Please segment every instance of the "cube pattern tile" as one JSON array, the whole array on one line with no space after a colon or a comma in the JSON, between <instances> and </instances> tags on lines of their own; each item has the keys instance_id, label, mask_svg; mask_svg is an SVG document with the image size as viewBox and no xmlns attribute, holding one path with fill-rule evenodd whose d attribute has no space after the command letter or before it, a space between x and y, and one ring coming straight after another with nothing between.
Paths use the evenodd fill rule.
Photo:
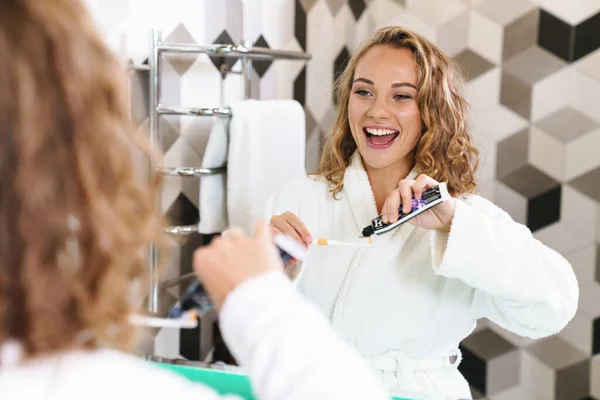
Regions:
<instances>
[{"instance_id":1,"label":"cube pattern tile","mask_svg":"<svg viewBox=\"0 0 600 400\"><path fill-rule=\"evenodd\" d=\"M582 289L580 309L574 319L559 335L537 341L515 335L487 321L460 345L465 356L460 368L470 382L475 398L506 399L569 399L600 398L600 314L595 302L599 299L600 261L600 0L277 0L255 0L247 2L248 16L242 16L242 0L188 0L173 8L170 4L134 7L130 0L105 0L91 9L110 45L139 64L148 58L146 28L162 28L164 40L192 43L238 43L244 38L259 46L309 51L314 57L308 64L289 62L255 63L253 75L257 98L292 97L303 105L306 115L308 171L315 171L324 136L330 131L335 116L336 102L331 85L359 43L381 26L404 25L438 44L462 68L467 81L465 90L473 111L473 136L486 160L479 174L481 191L533 231L535 237L556 249L572 263ZM228 68L239 69L239 61L205 57L173 56L163 58L162 104L209 107L240 99L239 77L227 76L224 96L220 96L219 67L226 61ZM160 121L161 148L167 165L200 166L211 121L194 122L170 116ZM198 360L206 356L207 343L222 343L217 329L181 331L176 341L173 335L154 330L145 332L139 351ZM168 179L162 197L162 208L169 218L184 224L198 221L198 185L182 179ZM141 130L147 128L147 71L131 72L131 114ZM195 247L208 243L212 237L194 235L178 243L167 275L191 271L191 255ZM184 286L171 288L163 294L167 302L173 300ZM216 349L217 359L231 360L223 346ZM145 25L128 21L134 11L137 21L147 21ZM126 50L117 42L116 37L125 37ZM214 320L205 320L202 326L214 326Z\"/></svg>"}]
</instances>

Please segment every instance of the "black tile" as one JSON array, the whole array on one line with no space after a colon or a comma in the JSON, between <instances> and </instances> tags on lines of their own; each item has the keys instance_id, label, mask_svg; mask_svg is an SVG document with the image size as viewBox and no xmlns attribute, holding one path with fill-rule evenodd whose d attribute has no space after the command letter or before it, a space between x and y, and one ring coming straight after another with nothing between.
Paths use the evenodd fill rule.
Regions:
<instances>
[{"instance_id":1,"label":"black tile","mask_svg":"<svg viewBox=\"0 0 600 400\"><path fill-rule=\"evenodd\" d=\"M180 340L180 345L179 354L188 360L193 361L200 361L200 346L201 336L200 323L196 328L190 329L180 329L180 332L179 336Z\"/></svg>"},{"instance_id":2,"label":"black tile","mask_svg":"<svg viewBox=\"0 0 600 400\"><path fill-rule=\"evenodd\" d=\"M575 32L575 28L553 15L542 9L540 15L538 35L538 45L566 61L571 62L573 59L573 45Z\"/></svg>"},{"instance_id":3,"label":"black tile","mask_svg":"<svg viewBox=\"0 0 600 400\"><path fill-rule=\"evenodd\" d=\"M334 81L338 81L337 80L345 69L350 59L351 55L349 50L344 46L334 61L333 71L334 77ZM337 96L334 90L333 96L334 104L337 105Z\"/></svg>"},{"instance_id":4,"label":"black tile","mask_svg":"<svg viewBox=\"0 0 600 400\"><path fill-rule=\"evenodd\" d=\"M596 317L598 318L594 319L593 323L592 332L593 330L592 339L592 355L595 355L600 354L600 317Z\"/></svg>"},{"instance_id":5,"label":"black tile","mask_svg":"<svg viewBox=\"0 0 600 400\"><path fill-rule=\"evenodd\" d=\"M575 27L575 35L573 55L573 60L575 61L589 54L600 47L600 11L599 13L589 18Z\"/></svg>"},{"instance_id":6,"label":"black tile","mask_svg":"<svg viewBox=\"0 0 600 400\"><path fill-rule=\"evenodd\" d=\"M349 0L349 5L354 16L356 20L358 20L366 9L365 1L363 0Z\"/></svg>"},{"instance_id":7,"label":"black tile","mask_svg":"<svg viewBox=\"0 0 600 400\"><path fill-rule=\"evenodd\" d=\"M253 67L259 76L260 77L262 78L272 64L272 61L254 61L253 63ZM261 34L258 39L254 44L254 46L259 47L270 48L270 47L265 39Z\"/></svg>"},{"instance_id":8,"label":"black tile","mask_svg":"<svg viewBox=\"0 0 600 400\"><path fill-rule=\"evenodd\" d=\"M217 57L211 56L213 57L209 57L215 66L220 71L221 65L226 64L228 70L231 70L234 64L237 62L238 58L234 57ZM235 43L231 37L225 29L213 42L213 44L226 44L235 45Z\"/></svg>"},{"instance_id":9,"label":"black tile","mask_svg":"<svg viewBox=\"0 0 600 400\"><path fill-rule=\"evenodd\" d=\"M172 225L188 225L197 224L199 221L199 210L183 193L179 193L177 198L169 208L166 213L166 217Z\"/></svg>"},{"instance_id":10,"label":"black tile","mask_svg":"<svg viewBox=\"0 0 600 400\"><path fill-rule=\"evenodd\" d=\"M295 36L302 50L307 51L307 18L306 13L300 1L301 0L295 0L295 24L294 28Z\"/></svg>"},{"instance_id":11,"label":"black tile","mask_svg":"<svg viewBox=\"0 0 600 400\"><path fill-rule=\"evenodd\" d=\"M552 189L529 200L527 206L527 225L532 232L534 232L551 224L560 220L560 210L562 186L558 185Z\"/></svg>"},{"instance_id":12,"label":"black tile","mask_svg":"<svg viewBox=\"0 0 600 400\"><path fill-rule=\"evenodd\" d=\"M306 102L306 67L305 65L300 73L294 81L293 92L293 98L297 101L304 106Z\"/></svg>"},{"instance_id":13,"label":"black tile","mask_svg":"<svg viewBox=\"0 0 600 400\"><path fill-rule=\"evenodd\" d=\"M462 360L458 367L458 369L473 388L485 395L486 393L486 385L487 365L485 361L473 353L461 344L459 348L462 353Z\"/></svg>"}]
</instances>

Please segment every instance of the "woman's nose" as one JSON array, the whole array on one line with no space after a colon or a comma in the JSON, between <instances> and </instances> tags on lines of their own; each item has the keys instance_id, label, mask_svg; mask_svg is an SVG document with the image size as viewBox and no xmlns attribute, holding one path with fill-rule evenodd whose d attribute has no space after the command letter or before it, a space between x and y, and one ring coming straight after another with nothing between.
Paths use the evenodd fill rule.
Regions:
<instances>
[{"instance_id":1,"label":"woman's nose","mask_svg":"<svg viewBox=\"0 0 600 400\"><path fill-rule=\"evenodd\" d=\"M368 116L374 119L384 119L389 116L389 112L384 100L382 99L375 99L372 104L367 113L367 117Z\"/></svg>"}]
</instances>

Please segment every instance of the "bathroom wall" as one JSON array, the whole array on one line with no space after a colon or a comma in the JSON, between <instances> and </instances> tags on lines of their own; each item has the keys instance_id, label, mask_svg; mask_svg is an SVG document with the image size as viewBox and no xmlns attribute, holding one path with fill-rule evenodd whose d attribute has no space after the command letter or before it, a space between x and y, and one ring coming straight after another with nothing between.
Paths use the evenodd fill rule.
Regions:
<instances>
[{"instance_id":1,"label":"bathroom wall","mask_svg":"<svg viewBox=\"0 0 600 400\"><path fill-rule=\"evenodd\" d=\"M474 396L498 399L576 399L600 397L600 204L600 0L248 0L244 19L240 0L183 0L159 1L137 0L88 0L108 42L124 58L141 64L147 56L148 28L159 27L167 40L202 43L237 42L243 37L273 48L309 51L314 59L305 67L304 63L281 61L255 68L255 86L259 98L295 98L305 106L307 123L307 167L315 170L320 139L331 129L335 116L331 89L334 77L358 44L378 27L394 24L406 26L431 39L463 66L468 80L466 94L473 110L473 134L482 152L482 166L479 175L481 193L509 212L515 220L528 225L538 239L560 252L572 263L580 283L580 307L575 319L559 335L538 341L519 338L485 320L462 345L464 357L461 369L472 384ZM205 56L181 58L165 57L163 100L165 104L210 107L220 105L220 80L216 66ZM161 120L162 143L166 165L199 166L212 120L200 118L171 118ZM193 180L169 179L162 198L163 210L179 224L197 222L198 185ZM199 351L198 333L163 331L148 333L146 352L197 359ZM145 72L132 73L132 113L142 127L147 119L147 89ZM180 244L168 275L190 270L189 258L193 248L209 239L197 235ZM225 103L241 98L239 76L230 75L225 82Z\"/></svg>"}]
</instances>

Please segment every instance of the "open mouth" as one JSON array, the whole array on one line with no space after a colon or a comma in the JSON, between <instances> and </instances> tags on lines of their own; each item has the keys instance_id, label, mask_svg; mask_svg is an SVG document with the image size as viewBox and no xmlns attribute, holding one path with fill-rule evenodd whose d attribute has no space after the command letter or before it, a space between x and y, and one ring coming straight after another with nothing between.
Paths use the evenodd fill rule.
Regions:
<instances>
[{"instance_id":1,"label":"open mouth","mask_svg":"<svg viewBox=\"0 0 600 400\"><path fill-rule=\"evenodd\" d=\"M400 134L398 130L385 129L363 128L363 131L367 138L367 141L374 147L387 147L392 144L399 135Z\"/></svg>"}]
</instances>

